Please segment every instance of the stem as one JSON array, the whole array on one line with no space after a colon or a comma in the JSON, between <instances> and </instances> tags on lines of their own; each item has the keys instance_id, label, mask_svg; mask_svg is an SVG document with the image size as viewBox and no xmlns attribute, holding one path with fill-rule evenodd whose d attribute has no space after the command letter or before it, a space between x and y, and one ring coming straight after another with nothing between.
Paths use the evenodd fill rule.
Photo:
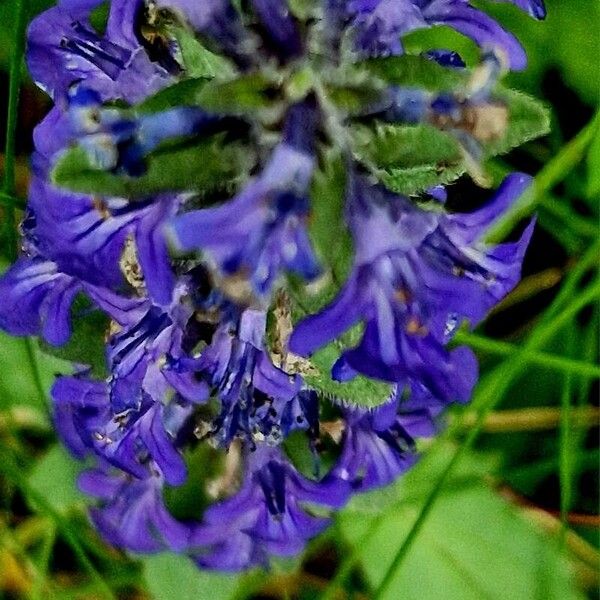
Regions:
<instances>
[{"instance_id":1,"label":"stem","mask_svg":"<svg viewBox=\"0 0 600 600\"><path fill-rule=\"evenodd\" d=\"M564 411L557 407L544 407L540 408L532 408L505 410L494 412L488 415L484 423L484 432L489 433L499 433L553 429L561 425L564 418ZM585 428L598 426L600 418L600 409L590 406L578 408L573 408L569 419L570 427ZM471 428L476 421L476 414L466 413L458 426L467 430Z\"/></svg>"},{"instance_id":2,"label":"stem","mask_svg":"<svg viewBox=\"0 0 600 600\"><path fill-rule=\"evenodd\" d=\"M498 242L505 239L519 221L523 218L531 214L542 201L547 193L569 173L582 160L589 145L592 141L600 124L600 111L571 141L564 146L554 159L547 163L537 176L533 184L488 231L485 239L489 242Z\"/></svg>"},{"instance_id":3,"label":"stem","mask_svg":"<svg viewBox=\"0 0 600 600\"><path fill-rule=\"evenodd\" d=\"M13 38L12 43L13 51L10 61L9 85L5 151L3 193L11 198L15 195L16 183L15 177L16 153L16 133L18 117L18 108L20 92L22 59L24 51L25 38L26 4L25 0L14 0ZM15 226L15 210L14 205L9 205L5 209L9 257L13 261L17 255L17 236Z\"/></svg>"},{"instance_id":4,"label":"stem","mask_svg":"<svg viewBox=\"0 0 600 600\"><path fill-rule=\"evenodd\" d=\"M4 205L5 209L16 208L23 211L26 207L26 202L22 199L8 194L3 191L0 191L0 204Z\"/></svg>"},{"instance_id":5,"label":"stem","mask_svg":"<svg viewBox=\"0 0 600 600\"><path fill-rule=\"evenodd\" d=\"M564 276L563 270L555 267L551 267L541 272L523 278L516 288L489 312L492 314L497 314L507 309L531 298L541 292L552 288L559 284Z\"/></svg>"},{"instance_id":6,"label":"stem","mask_svg":"<svg viewBox=\"0 0 600 600\"><path fill-rule=\"evenodd\" d=\"M592 378L600 378L600 365L585 362L544 352L532 352L525 358L529 363L534 364L546 369L561 371L568 374L575 374ZM495 355L510 357L519 351L519 346L510 343L481 336L465 331L458 331L453 340L459 344L465 344L476 350Z\"/></svg>"},{"instance_id":7,"label":"stem","mask_svg":"<svg viewBox=\"0 0 600 600\"><path fill-rule=\"evenodd\" d=\"M580 216L572 210L565 206L564 201L549 194L545 194L540 201L541 208L560 220L564 223L575 233L587 238L596 239L598 235L598 226L592 221Z\"/></svg>"},{"instance_id":8,"label":"stem","mask_svg":"<svg viewBox=\"0 0 600 600\"><path fill-rule=\"evenodd\" d=\"M565 374L561 395L560 425L559 434L559 473L560 495L560 518L561 524L560 543L564 546L566 532L568 528L568 513L572 504L573 466L573 459L572 452L573 448L572 429L574 425L575 415L571 403L571 398L573 390L573 379L571 374ZM575 340L572 329L568 327L566 345L570 354L574 352Z\"/></svg>"},{"instance_id":9,"label":"stem","mask_svg":"<svg viewBox=\"0 0 600 600\"><path fill-rule=\"evenodd\" d=\"M23 339L25 346L33 379L40 398L41 405L40 409L48 411L48 406L46 392L40 375L36 353L33 339L28 337Z\"/></svg>"}]
</instances>

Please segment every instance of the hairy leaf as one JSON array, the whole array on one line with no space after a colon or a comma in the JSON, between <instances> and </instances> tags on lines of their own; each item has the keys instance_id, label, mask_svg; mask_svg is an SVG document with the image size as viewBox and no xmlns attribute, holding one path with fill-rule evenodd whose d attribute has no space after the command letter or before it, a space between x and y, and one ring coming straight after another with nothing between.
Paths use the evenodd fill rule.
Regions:
<instances>
[{"instance_id":1,"label":"hairy leaf","mask_svg":"<svg viewBox=\"0 0 600 600\"><path fill-rule=\"evenodd\" d=\"M304 375L305 383L326 397L339 401L347 405L365 408L374 408L388 401L392 395L393 386L388 384L359 375L349 381L342 383L333 380L331 376L331 369L341 353L343 346L338 343L332 343L317 351L310 359L311 365L316 368L316 373Z\"/></svg>"},{"instance_id":2,"label":"hairy leaf","mask_svg":"<svg viewBox=\"0 0 600 600\"><path fill-rule=\"evenodd\" d=\"M432 91L454 91L466 84L468 77L468 72L452 68L446 68L431 59L418 55L404 54L406 55L370 59L361 64L372 73L388 82L399 86L420 88Z\"/></svg>"},{"instance_id":3,"label":"hairy leaf","mask_svg":"<svg viewBox=\"0 0 600 600\"><path fill-rule=\"evenodd\" d=\"M494 94L494 98L505 104L508 110L508 126L504 135L498 139L488 143L484 147L485 156L489 157L504 153L531 140L547 134L550 130L550 114L548 108L540 101L524 93L509 89L499 88Z\"/></svg>"},{"instance_id":4,"label":"hairy leaf","mask_svg":"<svg viewBox=\"0 0 600 600\"><path fill-rule=\"evenodd\" d=\"M204 193L231 187L246 169L249 156L248 150L236 142L223 143L220 137L216 136L199 142L193 145L181 145L158 150L147 157L147 171L139 177L96 169L83 148L77 147L67 150L58 160L52 172L51 178L54 184L77 192L134 199L164 192L193 191Z\"/></svg>"},{"instance_id":5,"label":"hairy leaf","mask_svg":"<svg viewBox=\"0 0 600 600\"><path fill-rule=\"evenodd\" d=\"M428 124L405 125L379 124L372 128L357 125L353 129L354 151L356 158L369 168L378 179L393 191L407 195L417 195L433 185L452 183L468 169L458 139L451 131L445 131ZM507 152L513 148L547 133L549 129L549 112L541 102L523 93L500 88L494 95L494 100L506 106L508 118L506 129L500 137L481 143L483 159Z\"/></svg>"},{"instance_id":6,"label":"hairy leaf","mask_svg":"<svg viewBox=\"0 0 600 600\"><path fill-rule=\"evenodd\" d=\"M459 144L450 133L441 131L430 125L409 126L405 125L378 125L374 130L365 127L355 128L353 137L355 142L354 151L357 158L364 164L369 167L382 182L393 191L409 195L417 194L427 188L442 183L449 183L461 175L465 171Z\"/></svg>"}]
</instances>

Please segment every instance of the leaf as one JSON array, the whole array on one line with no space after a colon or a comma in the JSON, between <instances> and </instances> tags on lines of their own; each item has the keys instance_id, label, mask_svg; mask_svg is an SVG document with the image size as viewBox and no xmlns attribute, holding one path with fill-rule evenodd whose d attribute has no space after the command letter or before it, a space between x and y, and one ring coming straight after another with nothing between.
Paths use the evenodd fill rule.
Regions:
<instances>
[{"instance_id":1,"label":"leaf","mask_svg":"<svg viewBox=\"0 0 600 600\"><path fill-rule=\"evenodd\" d=\"M221 77L232 77L235 73L235 68L229 60L222 56L215 54L203 46L201 42L197 39L192 30L181 27L175 27L171 26L166 29L177 41L181 55L181 61L185 70L185 76L193 78L205 78L209 79Z\"/></svg>"},{"instance_id":2,"label":"leaf","mask_svg":"<svg viewBox=\"0 0 600 600\"><path fill-rule=\"evenodd\" d=\"M83 148L75 147L68 150L59 158L51 174L51 179L54 184L77 192L130 198L131 199L142 198L163 192L194 191L205 193L233 186L237 177L248 167L249 152L238 143L234 142L223 143L220 135L191 145L185 145L160 149L148 156L146 173L138 177L100 170L96 168Z\"/></svg>"},{"instance_id":3,"label":"leaf","mask_svg":"<svg viewBox=\"0 0 600 600\"><path fill-rule=\"evenodd\" d=\"M381 58L376 58L365 61L361 65L377 76L392 84L407 87L414 87L434 91L454 91L465 85L468 79L468 72L454 68L445 68L433 60L419 55L404 54L406 55Z\"/></svg>"},{"instance_id":4,"label":"leaf","mask_svg":"<svg viewBox=\"0 0 600 600\"><path fill-rule=\"evenodd\" d=\"M384 599L437 600L442 589L444 600L505 600L528 600L535 598L562 600L579 600L583 598L571 578L564 556L560 554L557 544L550 543L546 534L525 520L522 515L479 479L473 479L479 460L472 454L471 465L462 473L455 473L451 484L438 500L414 545L393 577ZM377 587L421 508L427 489L436 483L436 465L428 460L422 469L420 464L394 487L403 490L404 501L400 504L396 493L395 511L389 508L371 537L365 542L364 535L375 523L382 510L366 493L363 505L371 507L368 514L352 505L340 514L338 522L342 536L360 553L360 562L370 586ZM439 463L443 455L439 454L434 462Z\"/></svg>"},{"instance_id":5,"label":"leaf","mask_svg":"<svg viewBox=\"0 0 600 600\"><path fill-rule=\"evenodd\" d=\"M99 378L103 378L107 376L104 339L109 327L109 318L101 311L93 308L89 300L84 296L79 296L75 301L71 310L72 320L72 335L68 342L61 346L53 346L40 339L40 347L44 353L69 361L90 366L92 375Z\"/></svg>"},{"instance_id":6,"label":"leaf","mask_svg":"<svg viewBox=\"0 0 600 600\"><path fill-rule=\"evenodd\" d=\"M199 96L202 90L210 79L204 78L191 78L183 80L163 89L151 96L135 107L136 112L140 114L161 112L179 106L193 106L197 105Z\"/></svg>"},{"instance_id":7,"label":"leaf","mask_svg":"<svg viewBox=\"0 0 600 600\"><path fill-rule=\"evenodd\" d=\"M318 373L304 375L304 379L307 385L329 398L337 400L351 406L359 406L365 408L374 408L384 403L390 399L393 386L382 382L359 375L350 381L342 383L335 381L331 378L331 369L343 350L338 343L332 343L317 351L310 359L310 363L317 369Z\"/></svg>"},{"instance_id":8,"label":"leaf","mask_svg":"<svg viewBox=\"0 0 600 600\"><path fill-rule=\"evenodd\" d=\"M458 142L451 134L441 131L430 125L385 125L381 124L372 129L357 127L353 131L355 157L372 170L377 177L392 191L408 195L413 195L435 185L449 183L459 177L465 170Z\"/></svg>"},{"instance_id":9,"label":"leaf","mask_svg":"<svg viewBox=\"0 0 600 600\"><path fill-rule=\"evenodd\" d=\"M550 113L547 107L540 101L524 93L503 88L499 88L492 96L508 107L508 126L504 136L485 145L484 152L487 157L503 154L516 147L546 134L550 131Z\"/></svg>"},{"instance_id":10,"label":"leaf","mask_svg":"<svg viewBox=\"0 0 600 600\"><path fill-rule=\"evenodd\" d=\"M213 80L204 87L197 96L197 104L208 111L214 112L219 114L236 115L242 116L263 110L277 108L274 99L276 88L270 79L259 73L255 73L247 75L241 75L233 79L226 81Z\"/></svg>"},{"instance_id":11,"label":"leaf","mask_svg":"<svg viewBox=\"0 0 600 600\"><path fill-rule=\"evenodd\" d=\"M82 464L69 455L62 445L56 443L43 458L36 463L29 476L29 484L57 510L64 513L74 506L85 503L85 497L77 488L76 479L83 468Z\"/></svg>"},{"instance_id":12,"label":"leaf","mask_svg":"<svg viewBox=\"0 0 600 600\"><path fill-rule=\"evenodd\" d=\"M102 2L91 11L89 18L90 24L99 35L104 35L105 33L109 17L110 9L110 2L106 0Z\"/></svg>"},{"instance_id":13,"label":"leaf","mask_svg":"<svg viewBox=\"0 0 600 600\"><path fill-rule=\"evenodd\" d=\"M480 49L472 39L461 34L455 29L450 26L442 25L433 25L426 28L417 29L409 32L403 36L402 41L406 54L417 55L432 50L444 49L457 52L460 57L465 61L468 66L474 66L480 61L481 53Z\"/></svg>"},{"instance_id":14,"label":"leaf","mask_svg":"<svg viewBox=\"0 0 600 600\"><path fill-rule=\"evenodd\" d=\"M587 171L588 175L587 194L590 199L596 198L600 196L600 126L596 128L596 134L589 148L587 159Z\"/></svg>"},{"instance_id":15,"label":"leaf","mask_svg":"<svg viewBox=\"0 0 600 600\"><path fill-rule=\"evenodd\" d=\"M358 126L353 127L354 153L356 158L365 164L381 182L394 192L410 195L415 195L434 185L451 183L467 171L459 143L451 132L441 130L429 124L411 125L378 124L373 128ZM504 153L526 142L548 133L550 120L548 109L536 99L516 91L500 88L494 95L494 99L506 105L508 112L508 124L503 137L482 144L484 158Z\"/></svg>"},{"instance_id":16,"label":"leaf","mask_svg":"<svg viewBox=\"0 0 600 600\"><path fill-rule=\"evenodd\" d=\"M151 597L160 600L197 600L208 597L212 600L227 600L235 598L240 582L240 578L233 575L207 571L197 569L188 557L165 553L147 557L143 559L144 577Z\"/></svg>"},{"instance_id":17,"label":"leaf","mask_svg":"<svg viewBox=\"0 0 600 600\"><path fill-rule=\"evenodd\" d=\"M380 106L384 98L380 90L369 83L363 84L327 85L326 90L328 96L333 105L345 115L352 116L358 116L371 113Z\"/></svg>"},{"instance_id":18,"label":"leaf","mask_svg":"<svg viewBox=\"0 0 600 600\"><path fill-rule=\"evenodd\" d=\"M153 113L179 106L194 106L201 107L211 112L223 115L241 115L272 107L273 103L271 99L272 83L265 77L258 75L245 75L225 81L204 76L200 76L184 80L161 90L140 104L136 109L139 113Z\"/></svg>"},{"instance_id":19,"label":"leaf","mask_svg":"<svg viewBox=\"0 0 600 600\"><path fill-rule=\"evenodd\" d=\"M315 249L321 261L334 275L338 281L344 280L350 270L353 254L353 243L345 221L344 210L346 179L346 173L342 159L340 155L332 151L323 157L322 165L316 172L313 178L311 193L311 213L309 223L309 232Z\"/></svg>"},{"instance_id":20,"label":"leaf","mask_svg":"<svg viewBox=\"0 0 600 600\"><path fill-rule=\"evenodd\" d=\"M319 0L288 0L289 9L294 16L299 19L304 21L308 20L318 14L319 6Z\"/></svg>"}]
</instances>

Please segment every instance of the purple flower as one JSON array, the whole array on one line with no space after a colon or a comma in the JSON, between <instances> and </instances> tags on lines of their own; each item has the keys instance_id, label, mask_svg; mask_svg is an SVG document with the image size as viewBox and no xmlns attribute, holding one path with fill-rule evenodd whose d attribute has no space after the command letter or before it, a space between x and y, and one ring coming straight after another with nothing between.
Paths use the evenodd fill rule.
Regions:
<instances>
[{"instance_id":1,"label":"purple flower","mask_svg":"<svg viewBox=\"0 0 600 600\"><path fill-rule=\"evenodd\" d=\"M326 479L338 478L349 483L354 491L364 491L389 484L412 466L416 460L414 441L410 433L404 426L405 417L398 414L398 401L394 399L372 412L359 409L346 409L345 414L345 426L342 441L342 453Z\"/></svg>"},{"instance_id":2,"label":"purple flower","mask_svg":"<svg viewBox=\"0 0 600 600\"><path fill-rule=\"evenodd\" d=\"M369 56L397 55L403 52L401 37L410 31L435 25L446 25L469 37L483 48L495 48L504 53L511 68L517 70L523 69L526 64L525 52L517 40L493 19L484 13L470 6L467 0L352 0L346 5L347 16L353 19L352 26L355 32L355 45L360 52ZM516 0L515 4L537 18L542 18L546 15L542 0Z\"/></svg>"},{"instance_id":3,"label":"purple flower","mask_svg":"<svg viewBox=\"0 0 600 600\"><path fill-rule=\"evenodd\" d=\"M93 381L78 377L59 377L51 391L55 409L55 421L63 439L73 453L80 458L92 452L105 461L133 476L142 479L148 476L150 459L170 485L179 485L185 481L187 473L182 457L174 446L174 438L178 431L167 431L166 422L170 414L175 411L177 418L168 422L180 424L181 415L176 405L163 406L160 402L154 402L146 396L137 408L118 413L113 410L108 387L104 382Z\"/></svg>"},{"instance_id":4,"label":"purple flower","mask_svg":"<svg viewBox=\"0 0 600 600\"><path fill-rule=\"evenodd\" d=\"M219 569L236 570L263 563L266 555L290 556L298 553L304 545L305 541L322 531L330 520L311 513L307 506L314 505L325 507L338 508L346 502L348 491L347 486L338 480L322 483L306 479L295 470L282 455L280 450L259 444L255 451L248 454L244 480L240 489L235 495L212 506L205 512L203 524L191 539L191 543L201 546L214 536L213 530L221 531L222 542L207 552L200 552L196 559L200 566Z\"/></svg>"},{"instance_id":5,"label":"purple flower","mask_svg":"<svg viewBox=\"0 0 600 600\"><path fill-rule=\"evenodd\" d=\"M487 248L476 241L502 209L515 200L529 183L529 178L523 175L509 176L490 205L468 215L447 215L441 212L428 212L414 206L408 200L371 185L361 175L352 174L350 181L348 199L348 218L355 244L355 262L353 271L337 298L319 314L308 317L297 326L290 340L290 350L305 356L338 336L360 320L365 324L363 338L357 347L344 352L333 370L334 377L342 380L353 376L357 371L369 376L393 382L421 381L435 397L445 400L467 400L476 378L476 362L470 350L461 348L448 352L443 348L462 319L468 319L474 326L518 282L522 258L532 233L532 224L517 243Z\"/></svg>"},{"instance_id":6,"label":"purple flower","mask_svg":"<svg viewBox=\"0 0 600 600\"><path fill-rule=\"evenodd\" d=\"M287 0L251 0L252 7L260 19L265 28L266 35L274 47L276 53L286 58L291 58L296 57L302 53L303 49L303 45L299 26L292 14L288 6Z\"/></svg>"},{"instance_id":7,"label":"purple flower","mask_svg":"<svg viewBox=\"0 0 600 600\"><path fill-rule=\"evenodd\" d=\"M79 487L86 493L99 499L101 505L91 509L91 517L96 527L106 541L116 547L140 553L153 553L169 549L180 552L186 549L192 532L191 524L182 523L173 518L165 506L162 495L164 479L154 471L142 479L132 479L123 474L111 475L109 470L96 469L82 474L79 479Z\"/></svg>"},{"instance_id":8,"label":"purple flower","mask_svg":"<svg viewBox=\"0 0 600 600\"><path fill-rule=\"evenodd\" d=\"M178 107L155 113L135 115L131 112L115 108L102 108L102 97L93 90L80 85L71 90L69 96L69 125L74 137L86 151L93 165L97 168L105 170L122 170L131 175L140 175L145 171L144 158L164 141L196 135L210 133L219 119L197 108L189 107Z\"/></svg>"},{"instance_id":9,"label":"purple flower","mask_svg":"<svg viewBox=\"0 0 600 600\"><path fill-rule=\"evenodd\" d=\"M216 390L221 406L219 414L207 428L206 435L211 435L221 446L227 446L238 436L252 445L263 440L274 445L280 442L291 429L308 427L315 420L310 415L313 410L310 401L297 398L302 384L300 377L290 375L275 367L264 349L263 341L266 333L266 312L247 308L241 315L237 323L224 322L217 330L210 345L203 352L197 362L197 371L207 377Z\"/></svg>"},{"instance_id":10,"label":"purple flower","mask_svg":"<svg viewBox=\"0 0 600 600\"><path fill-rule=\"evenodd\" d=\"M41 334L51 345L62 345L69 339L71 331L70 320L70 310L72 302L81 288L77 281L59 271L56 263L37 257L28 258L22 257L0 278L0 327L12 335L21 336Z\"/></svg>"},{"instance_id":11,"label":"purple flower","mask_svg":"<svg viewBox=\"0 0 600 600\"><path fill-rule=\"evenodd\" d=\"M306 229L306 222L309 212L308 193L315 162L312 149L314 132L314 109L306 105L297 105L291 109L287 119L283 142L278 145L260 176L248 184L236 198L220 206L186 213L172 220L173 239L179 250L201 249L214 260L225 276L237 275L249 278L254 291L260 296L266 297L282 270L291 270L310 280L319 274L319 267L312 250Z\"/></svg>"},{"instance_id":12,"label":"purple flower","mask_svg":"<svg viewBox=\"0 0 600 600\"><path fill-rule=\"evenodd\" d=\"M166 241L163 235L163 225L179 208L180 198L166 194L150 199L134 202L119 198L91 196L60 190L47 181L48 171L60 152L77 138L77 129L74 125L74 116L69 113L62 113L55 108L35 130L36 151L33 157L35 174L30 187L27 217L23 224L24 233L37 253L55 262L60 271L90 284L122 289L128 276L124 269L140 270L144 287L156 303L166 306L170 303L174 286L174 278L171 270ZM83 119L85 108L79 107L79 119ZM148 144L151 136L145 135L143 143Z\"/></svg>"},{"instance_id":13,"label":"purple flower","mask_svg":"<svg viewBox=\"0 0 600 600\"><path fill-rule=\"evenodd\" d=\"M59 5L44 12L33 20L29 28L27 57L29 69L35 82L59 103L63 103L72 84L84 80L88 88L96 90L106 100L125 96L130 101L139 101L172 81L171 74L158 64L151 61L139 41L135 29L139 2L127 0L113 0L110 4L110 13L105 34L99 36L89 21L91 10L102 2L83 2L64 0Z\"/></svg>"},{"instance_id":14,"label":"purple flower","mask_svg":"<svg viewBox=\"0 0 600 600\"><path fill-rule=\"evenodd\" d=\"M112 0L105 29L95 23L102 0L59 0L57 5L34 19L29 30L28 62L34 80L51 95L56 105L36 129L29 201L22 227L22 256L0 279L0 327L15 335L42 335L51 345L65 344L71 335L71 322L91 310L106 313L106 327L96 335L106 344L106 379L90 380L91 368L75 363L73 376L58 376L52 389L53 415L58 434L74 456L93 465L80 479L80 488L98 500L90 515L100 534L112 545L136 552L174 551L192 558L202 568L233 571L268 564L271 556L292 556L328 525L331 509L340 509L352 494L388 484L404 473L416 460L415 439L436 434L442 413L451 403L468 401L477 377L477 362L468 347L446 348L463 320L473 327L516 285L533 222L517 242L488 246L482 240L488 228L524 190L530 179L518 173L508 176L490 203L469 214L451 214L445 209L446 189L437 185L426 192L433 200L421 203L392 193L359 171L345 129L350 125L333 92L344 102L347 66L371 57L403 54L402 36L417 29L446 24L482 47L483 60L463 88L453 93L390 86L379 96L382 101L354 114L362 121L427 122L452 133L475 159L482 139L470 125L483 110L493 108L492 92L504 67L523 68L526 56L516 39L467 0L324 0L302 14L286 0ZM53 167L70 147L82 148L92 166L124 179L138 177L161 160L154 151L174 142L190 142L219 132L219 140L246 143L254 163L251 177L228 202L196 192L123 197L78 194L53 185ZM336 154L346 168L344 219L353 239L354 260L350 274L333 303L292 327L300 299L282 292L273 308L274 292L289 272L311 281L321 272L308 235L313 177L321 158ZM332 369L331 378L343 382L360 374L394 384L387 403L371 411L325 402L314 366L295 355L309 355L356 326L360 342L344 349ZM207 113L188 98L178 107L169 89L169 109L154 114L135 105L163 88L197 73L194 68L205 58L216 73L206 90L233 85L235 98L254 106L255 92L270 106L232 116ZM209 455L214 462L189 480L201 499L214 500L195 521L178 521L168 510L164 497L187 480L189 466ZM437 48L425 55L447 68L464 69L460 55ZM542 0L508 0L538 19L545 15ZM313 462L314 476L304 476L292 465L304 463L303 450ZM375 80L355 78L358 92ZM334 444L322 443L321 432L330 434ZM181 253L171 256L168 241Z\"/></svg>"},{"instance_id":15,"label":"purple flower","mask_svg":"<svg viewBox=\"0 0 600 600\"><path fill-rule=\"evenodd\" d=\"M111 373L110 387L112 404L115 411L120 412L139 405L142 401L145 393L159 402L168 395L171 388L168 377L165 372L169 360L180 357L183 353L182 346L186 325L192 314L192 309L185 297L187 289L185 284L181 283L176 289L170 306L163 308L153 305L147 300L139 300L125 316L122 330L111 337L107 346L107 355Z\"/></svg>"}]
</instances>

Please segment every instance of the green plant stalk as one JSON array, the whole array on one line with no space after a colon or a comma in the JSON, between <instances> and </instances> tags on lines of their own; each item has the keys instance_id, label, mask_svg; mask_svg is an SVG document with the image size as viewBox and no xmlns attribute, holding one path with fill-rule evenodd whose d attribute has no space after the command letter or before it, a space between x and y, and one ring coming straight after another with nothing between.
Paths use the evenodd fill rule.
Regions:
<instances>
[{"instance_id":1,"label":"green plant stalk","mask_svg":"<svg viewBox=\"0 0 600 600\"><path fill-rule=\"evenodd\" d=\"M560 220L573 232L587 238L596 239L599 234L599 227L594 222L583 217L574 212L559 199L552 195L545 193L540 201L540 207L547 212Z\"/></svg>"},{"instance_id":2,"label":"green plant stalk","mask_svg":"<svg viewBox=\"0 0 600 600\"><path fill-rule=\"evenodd\" d=\"M12 43L13 51L10 61L8 103L6 133L3 190L5 196L14 197L16 188L15 174L16 160L16 133L18 117L18 109L20 93L22 62L25 46L26 0L14 0L14 22ZM5 210L9 258L13 261L17 256L17 233L15 227L15 210L14 205L8 205Z\"/></svg>"},{"instance_id":3,"label":"green plant stalk","mask_svg":"<svg viewBox=\"0 0 600 600\"><path fill-rule=\"evenodd\" d=\"M0 191L0 203L6 208L4 209L17 208L23 211L26 207L26 202L22 199L15 196L10 195L4 191Z\"/></svg>"},{"instance_id":4,"label":"green plant stalk","mask_svg":"<svg viewBox=\"0 0 600 600\"><path fill-rule=\"evenodd\" d=\"M18 465L14 463L12 458L4 453L3 458L0 462L0 471L23 493L24 497L38 505L48 517L52 519L82 566L94 582L97 590L102 590L103 596L110 600L117 600L111 590L86 554L67 520L49 504L45 498L29 485Z\"/></svg>"},{"instance_id":5,"label":"green plant stalk","mask_svg":"<svg viewBox=\"0 0 600 600\"><path fill-rule=\"evenodd\" d=\"M549 323L541 324L532 334L526 345L513 357L495 370L493 381L480 388L476 394L480 406L475 424L464 441L457 449L426 500L418 516L404 541L397 552L380 583L372 595L372 600L381 600L402 563L415 541L449 477L465 453L474 443L483 429L485 419L501 400L505 391L513 379L525 370L526 364L525 358L548 341L562 327L578 314L580 310L598 298L600 294L600 280L596 280L586 291L576 298L558 315Z\"/></svg>"},{"instance_id":6,"label":"green plant stalk","mask_svg":"<svg viewBox=\"0 0 600 600\"><path fill-rule=\"evenodd\" d=\"M549 191L542 195L539 204L540 209L555 218L561 221L573 234L577 234L585 238L596 239L599 233L599 229L593 220L582 216L575 211L569 202L558 198ZM502 179L511 173L514 169L501 160L496 159L489 164L487 168L494 177L494 180L499 184ZM552 234L557 233L553 231L548 232Z\"/></svg>"},{"instance_id":7,"label":"green plant stalk","mask_svg":"<svg viewBox=\"0 0 600 600\"><path fill-rule=\"evenodd\" d=\"M528 362L544 368L561 371L567 374L575 374L586 377L595 378L600 378L600 366L595 364L589 363L574 359L543 352L532 352L527 358ZM468 345L473 349L494 355L510 357L519 351L519 346L510 343L481 336L465 331L459 331L453 339L456 343Z\"/></svg>"},{"instance_id":8,"label":"green plant stalk","mask_svg":"<svg viewBox=\"0 0 600 600\"><path fill-rule=\"evenodd\" d=\"M485 237L486 241L494 243L504 240L519 221L532 213L543 200L546 194L558 183L578 164L583 160L586 150L591 143L600 125L600 111L570 142L566 144L554 158L546 164L536 177L533 184L509 210L490 228Z\"/></svg>"},{"instance_id":9,"label":"green plant stalk","mask_svg":"<svg viewBox=\"0 0 600 600\"><path fill-rule=\"evenodd\" d=\"M582 256L578 262L573 268L569 276L565 281L550 307L543 314L540 323L546 323L552 320L558 311L564 303L577 294L577 287L581 279L593 267L597 275L600 275L600 270L597 265L600 265L600 237Z\"/></svg>"},{"instance_id":10,"label":"green plant stalk","mask_svg":"<svg viewBox=\"0 0 600 600\"><path fill-rule=\"evenodd\" d=\"M40 400L40 408L46 412L51 423L52 421L47 400L46 392L40 375L36 353L36 343L33 338L25 337L27 338L23 338L29 362L31 372Z\"/></svg>"},{"instance_id":11,"label":"green plant stalk","mask_svg":"<svg viewBox=\"0 0 600 600\"><path fill-rule=\"evenodd\" d=\"M37 566L41 576L34 581L30 595L32 600L44 600L44 591L46 594L46 598L53 598L55 597L51 590L43 588L48 587L48 573L51 555L56 538L56 530L53 523L46 532L42 545L39 561Z\"/></svg>"},{"instance_id":12,"label":"green plant stalk","mask_svg":"<svg viewBox=\"0 0 600 600\"><path fill-rule=\"evenodd\" d=\"M571 400L573 389L573 378L571 373L565 373L561 394L561 406L559 436L559 472L560 494L560 518L561 522L560 543L564 547L568 525L568 513L572 505L573 465L573 442L572 438L573 418ZM573 354L575 348L573 328L567 327L565 333L567 337L566 343L569 354Z\"/></svg>"}]
</instances>

